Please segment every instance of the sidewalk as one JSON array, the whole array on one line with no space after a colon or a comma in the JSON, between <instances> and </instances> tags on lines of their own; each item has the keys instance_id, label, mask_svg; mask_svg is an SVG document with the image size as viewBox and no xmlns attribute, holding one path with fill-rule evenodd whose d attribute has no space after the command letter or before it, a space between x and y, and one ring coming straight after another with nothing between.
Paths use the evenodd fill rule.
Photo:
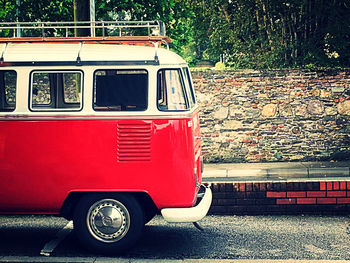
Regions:
<instances>
[{"instance_id":1,"label":"sidewalk","mask_svg":"<svg viewBox=\"0 0 350 263\"><path fill-rule=\"evenodd\" d=\"M343 161L341 162L287 162L265 163L229 163L209 164L205 164L204 168L203 179L204 182L268 182L291 181L317 181L340 180L350 181L350 161Z\"/></svg>"}]
</instances>

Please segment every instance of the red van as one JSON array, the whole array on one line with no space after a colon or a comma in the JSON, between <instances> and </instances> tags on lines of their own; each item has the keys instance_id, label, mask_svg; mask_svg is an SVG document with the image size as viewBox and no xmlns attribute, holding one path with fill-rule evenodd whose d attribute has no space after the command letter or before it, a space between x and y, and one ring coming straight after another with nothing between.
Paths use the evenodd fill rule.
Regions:
<instances>
[{"instance_id":1,"label":"red van","mask_svg":"<svg viewBox=\"0 0 350 263\"><path fill-rule=\"evenodd\" d=\"M165 48L157 47L168 42L163 24L157 21L143 22L95 22L93 28L84 24L60 23L8 23L0 28L0 214L42 214L62 216L73 221L78 238L87 247L102 252L116 252L129 248L139 237L145 224L159 211L167 222L196 222L205 216L210 206L212 197L210 188L201 186L201 177L203 169L198 111L189 69L185 61L179 56ZM95 30L97 37L70 37L73 27L89 28ZM128 36L137 30L147 33L141 36ZM39 37L32 36L38 30L43 34ZM21 38L15 35L21 30Z\"/></svg>"}]
</instances>

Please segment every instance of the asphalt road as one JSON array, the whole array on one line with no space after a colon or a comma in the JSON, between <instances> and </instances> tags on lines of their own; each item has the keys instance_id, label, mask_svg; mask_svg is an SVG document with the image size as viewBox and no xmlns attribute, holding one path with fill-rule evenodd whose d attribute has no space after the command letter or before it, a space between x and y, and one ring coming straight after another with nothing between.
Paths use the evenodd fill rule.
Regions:
<instances>
[{"instance_id":1,"label":"asphalt road","mask_svg":"<svg viewBox=\"0 0 350 263\"><path fill-rule=\"evenodd\" d=\"M200 222L205 229L202 233L190 224L168 224L160 216L153 219L145 228L143 236L134 248L118 257L122 259L211 259L291 259L314 260L350 260L350 218L343 216L299 216L208 216ZM57 234L67 225L68 221L57 217L33 216L14 217L10 216L0 216L0 259L8 256L21 257L26 256L39 257L42 250L50 241L57 239ZM79 245L72 231L65 237L51 253L51 257L90 257L99 258L100 256L85 250Z\"/></svg>"}]
</instances>

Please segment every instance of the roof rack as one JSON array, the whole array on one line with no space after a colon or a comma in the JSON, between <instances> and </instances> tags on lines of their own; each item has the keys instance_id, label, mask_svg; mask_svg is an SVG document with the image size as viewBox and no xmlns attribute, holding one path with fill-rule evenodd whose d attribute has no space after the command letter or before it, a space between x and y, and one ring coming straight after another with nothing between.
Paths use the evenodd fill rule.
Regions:
<instances>
[{"instance_id":1,"label":"roof rack","mask_svg":"<svg viewBox=\"0 0 350 263\"><path fill-rule=\"evenodd\" d=\"M159 21L90 21L68 22L0 22L0 43L9 42L69 42L100 43L113 43L122 44L145 45L153 45L154 42L168 45L171 41L166 35L166 30L164 22Z\"/></svg>"}]
</instances>

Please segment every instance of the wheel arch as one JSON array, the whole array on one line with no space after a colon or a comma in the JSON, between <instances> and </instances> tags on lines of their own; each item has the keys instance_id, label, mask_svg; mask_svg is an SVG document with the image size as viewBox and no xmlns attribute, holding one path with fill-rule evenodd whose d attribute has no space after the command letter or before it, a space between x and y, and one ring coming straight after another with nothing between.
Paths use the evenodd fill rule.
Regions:
<instances>
[{"instance_id":1,"label":"wheel arch","mask_svg":"<svg viewBox=\"0 0 350 263\"><path fill-rule=\"evenodd\" d=\"M139 203L143 209L145 213L149 212L155 214L159 212L159 211L154 202L148 193L144 192L122 192L118 191L118 192L109 191L103 192L98 192L93 191L89 192L70 192L65 199L61 208L60 213L61 216L68 220L72 220L75 208L78 204L79 200L85 196L93 194L108 194L110 193L112 195L117 193L122 194L128 194L133 196Z\"/></svg>"}]
</instances>

